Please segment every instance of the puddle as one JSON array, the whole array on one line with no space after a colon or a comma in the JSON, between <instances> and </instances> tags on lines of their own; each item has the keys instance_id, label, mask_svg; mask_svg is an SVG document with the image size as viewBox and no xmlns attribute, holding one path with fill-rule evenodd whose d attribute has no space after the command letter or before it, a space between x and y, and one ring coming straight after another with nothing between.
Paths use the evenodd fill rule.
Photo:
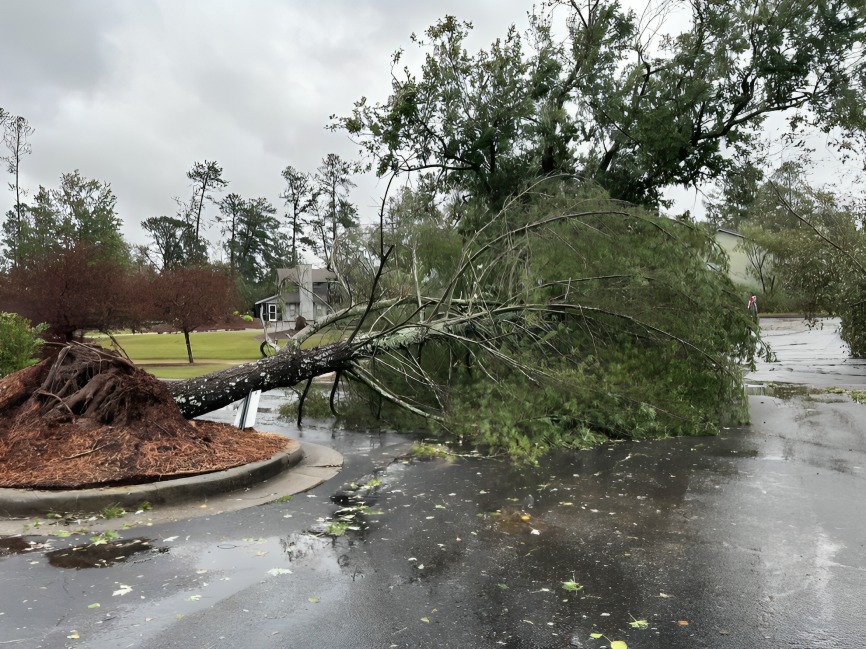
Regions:
<instances>
[{"instance_id":1,"label":"puddle","mask_svg":"<svg viewBox=\"0 0 866 649\"><path fill-rule=\"evenodd\" d=\"M26 541L22 536L0 538L0 557L13 554L20 554L37 550L42 550L46 548L46 544Z\"/></svg>"},{"instance_id":2,"label":"puddle","mask_svg":"<svg viewBox=\"0 0 866 649\"><path fill-rule=\"evenodd\" d=\"M297 533L280 540L283 551L290 562L293 563L312 555L317 552L329 549L332 545L331 540L303 533Z\"/></svg>"},{"instance_id":3,"label":"puddle","mask_svg":"<svg viewBox=\"0 0 866 649\"><path fill-rule=\"evenodd\" d=\"M766 384L750 384L746 386L746 391L748 395L757 396L768 396L783 399L790 399L802 396L807 396L810 392L810 388L808 385L787 383L768 383Z\"/></svg>"},{"instance_id":4,"label":"puddle","mask_svg":"<svg viewBox=\"0 0 866 649\"><path fill-rule=\"evenodd\" d=\"M101 544L89 544L70 547L49 552L45 555L51 565L58 568L70 569L105 568L124 561L132 556L146 552L167 552L166 548L158 549L152 547L150 539L141 538L117 541Z\"/></svg>"}]
</instances>

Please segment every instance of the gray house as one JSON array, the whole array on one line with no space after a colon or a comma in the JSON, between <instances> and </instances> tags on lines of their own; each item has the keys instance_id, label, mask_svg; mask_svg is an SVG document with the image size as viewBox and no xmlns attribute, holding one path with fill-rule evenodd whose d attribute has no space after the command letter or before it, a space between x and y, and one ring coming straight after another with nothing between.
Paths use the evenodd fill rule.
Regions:
<instances>
[{"instance_id":1,"label":"gray house","mask_svg":"<svg viewBox=\"0 0 866 649\"><path fill-rule=\"evenodd\" d=\"M298 316L302 315L309 322L314 322L334 310L332 306L335 293L336 275L327 269L313 268L307 264L302 264L292 268L276 269L278 293L255 303L255 316L267 322L284 322L293 324Z\"/></svg>"},{"instance_id":2,"label":"gray house","mask_svg":"<svg viewBox=\"0 0 866 649\"><path fill-rule=\"evenodd\" d=\"M715 234L715 240L727 254L729 258L729 277L735 284L743 286L755 291L762 290L761 276L768 272L772 265L769 255L766 251L752 243L740 233L718 227Z\"/></svg>"}]
</instances>

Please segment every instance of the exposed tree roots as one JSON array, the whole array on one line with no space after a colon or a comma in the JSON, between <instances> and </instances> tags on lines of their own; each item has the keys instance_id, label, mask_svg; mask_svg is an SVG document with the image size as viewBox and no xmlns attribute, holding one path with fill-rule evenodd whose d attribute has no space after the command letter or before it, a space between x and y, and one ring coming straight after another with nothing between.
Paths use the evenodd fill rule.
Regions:
<instances>
[{"instance_id":1,"label":"exposed tree roots","mask_svg":"<svg viewBox=\"0 0 866 649\"><path fill-rule=\"evenodd\" d=\"M47 488L82 488L91 486L129 484L210 472L261 460L287 448L290 441L281 436L239 430L227 424L185 420L164 384L115 353L75 343L63 348L55 358L0 379L0 487Z\"/></svg>"}]
</instances>

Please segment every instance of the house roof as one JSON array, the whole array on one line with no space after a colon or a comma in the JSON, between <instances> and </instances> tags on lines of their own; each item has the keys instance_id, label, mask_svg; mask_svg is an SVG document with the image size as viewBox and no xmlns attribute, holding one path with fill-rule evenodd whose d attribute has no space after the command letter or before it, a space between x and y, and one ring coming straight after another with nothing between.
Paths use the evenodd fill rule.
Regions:
<instances>
[{"instance_id":1,"label":"house roof","mask_svg":"<svg viewBox=\"0 0 866 649\"><path fill-rule=\"evenodd\" d=\"M278 295L274 295L272 296L271 296L255 302L255 305L257 305L273 301L278 301L279 296Z\"/></svg>"},{"instance_id":2,"label":"house roof","mask_svg":"<svg viewBox=\"0 0 866 649\"><path fill-rule=\"evenodd\" d=\"M745 236L740 233L730 230L722 228L718 228L716 232L728 234L733 236L741 238L745 238Z\"/></svg>"},{"instance_id":3,"label":"house roof","mask_svg":"<svg viewBox=\"0 0 866 649\"><path fill-rule=\"evenodd\" d=\"M280 285L287 281L298 284L298 276L297 267L292 268L287 268L277 269L277 284ZM336 274L324 268L311 268L312 283L317 283L326 282L330 280L337 280Z\"/></svg>"}]
</instances>

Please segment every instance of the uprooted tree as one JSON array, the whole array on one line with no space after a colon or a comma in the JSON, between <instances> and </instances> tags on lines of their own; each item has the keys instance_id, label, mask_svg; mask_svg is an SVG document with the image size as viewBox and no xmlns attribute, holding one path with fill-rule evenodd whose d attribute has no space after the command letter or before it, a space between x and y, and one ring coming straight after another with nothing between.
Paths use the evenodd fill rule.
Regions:
<instances>
[{"instance_id":1,"label":"uprooted tree","mask_svg":"<svg viewBox=\"0 0 866 649\"><path fill-rule=\"evenodd\" d=\"M713 432L723 419L744 420L741 362L751 360L756 347L755 325L724 273L724 257L701 228L614 203L597 191L561 179L539 184L514 198L470 239L440 231L438 245L420 250L431 235L423 224L397 235L383 258L374 264L377 235L346 259L365 259L372 270L367 297L303 330L291 346L272 357L205 376L158 387L173 398L179 410L155 396L159 390L125 360L77 346L63 348L59 357L0 380L0 442L31 451L30 459L63 440L79 444L55 458L59 464L110 465L98 453L106 449L125 476L138 475L136 467L123 465L130 455L188 455L172 441L185 439L178 422L220 408L254 390L295 385L329 372L337 372L331 406L358 412L364 405L373 417L393 422L403 413L455 440L529 459L550 446L590 444L606 437L634 438ZM222 446L197 423L187 432L200 452L215 452ZM302 341L319 332L337 341L310 349L299 348ZM337 404L337 387L355 397ZM4 463L12 456L4 446Z\"/></svg>"},{"instance_id":2,"label":"uprooted tree","mask_svg":"<svg viewBox=\"0 0 866 649\"><path fill-rule=\"evenodd\" d=\"M690 0L691 22L684 31L655 39L670 2L645 23L614 1L551 1L552 11L566 11L564 37L559 41L556 14L541 12L523 39L513 30L488 50L469 55L465 45L469 27L448 16L415 40L426 53L420 71L395 71L389 100L376 106L360 99L351 114L333 124L356 138L379 175L410 182L394 203L383 202L378 233L342 232L328 249L328 260L344 289L347 307L300 333L292 347L261 361L169 386L182 415L190 419L242 397L250 390L302 384L323 373L338 374L330 398L333 411L411 425L423 424L464 442L528 458L554 445L583 445L606 437L633 438L714 432L721 421L746 418L741 362L750 363L759 344L742 295L737 294L724 272L726 261L706 232L687 220L670 220L608 197L656 208L666 186L699 184L735 172L734 154L747 157L760 143L759 126L773 112L789 117L793 137L804 124L834 128L862 143L865 15L861 4L805 0L720 3ZM60 400L74 399L71 422L96 406L71 394ZM317 332L336 342L309 350L300 345Z\"/></svg>"},{"instance_id":3,"label":"uprooted tree","mask_svg":"<svg viewBox=\"0 0 866 649\"><path fill-rule=\"evenodd\" d=\"M302 331L290 347L269 358L194 379L174 382L169 387L184 416L195 417L239 399L251 390L296 385L328 372L338 373L331 408L356 414L361 404L375 417L393 421L406 413L458 440L527 457L552 445L581 445L608 437L633 438L712 432L723 418L745 419L740 362L751 362L756 349L755 325L724 273L725 259L702 229L690 223L666 219L610 201L599 192L558 180L540 184L513 199L475 235L463 242L457 233L440 232L437 244L421 250L431 233L422 225L399 235L380 264L374 263L378 235L371 233L365 249L353 251L371 268L366 300L359 300ZM327 333L338 342L303 350L299 344L314 334Z\"/></svg>"},{"instance_id":4,"label":"uprooted tree","mask_svg":"<svg viewBox=\"0 0 866 649\"><path fill-rule=\"evenodd\" d=\"M0 379L0 487L62 488L155 481L223 469L264 459L289 448L290 442L281 436L238 430L227 424L187 421L174 405L165 384L116 353L72 342L50 358Z\"/></svg>"}]
</instances>

